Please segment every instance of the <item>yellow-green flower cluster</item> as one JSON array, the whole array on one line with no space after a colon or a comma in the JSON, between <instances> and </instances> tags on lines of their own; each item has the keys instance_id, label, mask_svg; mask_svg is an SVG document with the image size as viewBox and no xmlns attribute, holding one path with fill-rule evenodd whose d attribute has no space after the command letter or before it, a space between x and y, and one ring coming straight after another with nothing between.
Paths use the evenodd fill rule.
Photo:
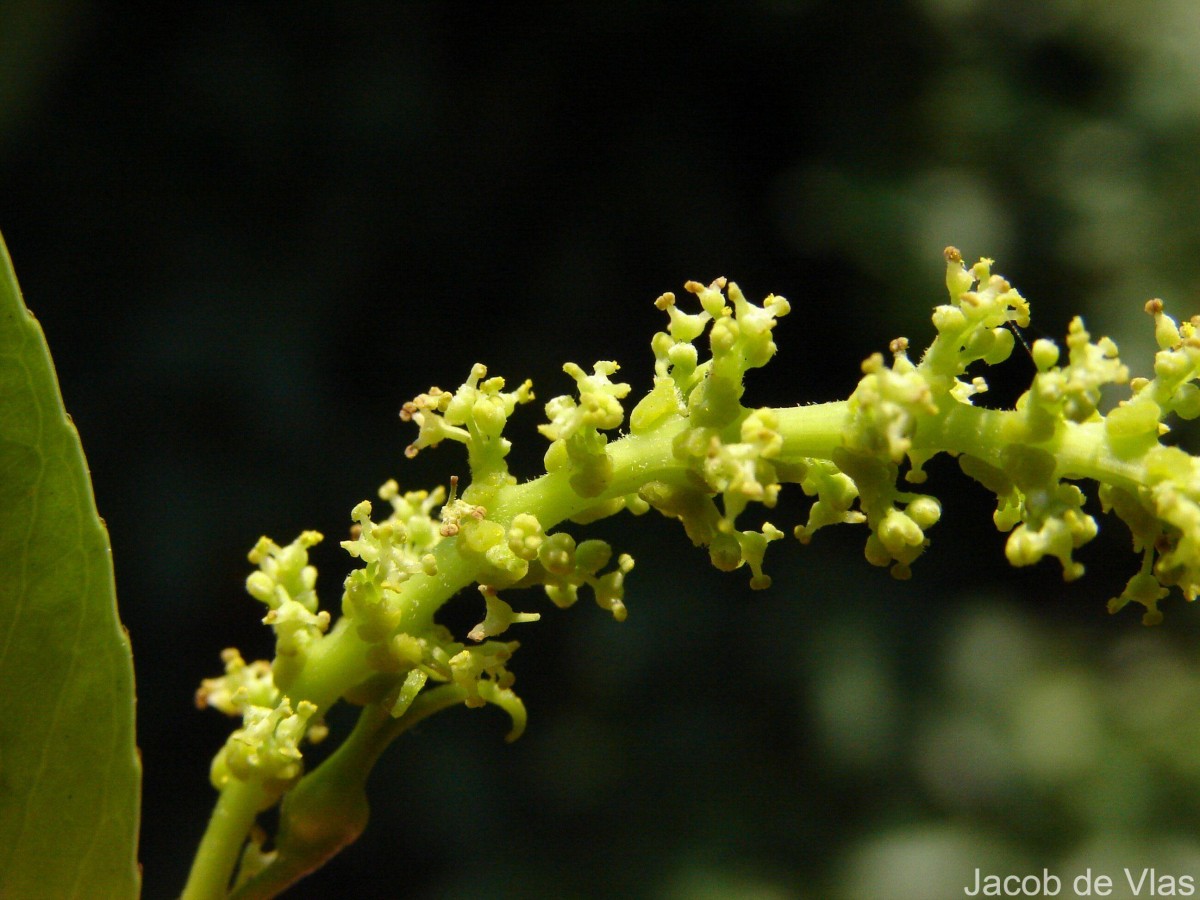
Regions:
<instances>
[{"instance_id":1,"label":"yellow-green flower cluster","mask_svg":"<svg viewBox=\"0 0 1200 900\"><path fill-rule=\"evenodd\" d=\"M231 734L225 745L214 759L210 773L213 786L220 790L232 779L257 781L267 787L269 796L276 797L301 774L303 767L299 746L302 738L317 743L328 733L313 704L303 700L294 707L287 697L282 696L272 677L272 668L265 660L247 664L236 649L229 648L222 652L226 672L222 677L204 680L196 695L196 703L199 708L213 707L230 716L241 716L243 725Z\"/></svg>"},{"instance_id":2,"label":"yellow-green flower cluster","mask_svg":"<svg viewBox=\"0 0 1200 900\"><path fill-rule=\"evenodd\" d=\"M354 509L354 537L341 545L365 564L346 579L342 614L361 640L368 643L366 658L368 665L385 679L352 697L365 703L382 695L393 717L402 717L428 682L452 682L462 688L467 706L482 706L490 694L479 685L488 680L510 701L512 677L503 664L519 644L488 641L477 647L464 647L441 625L418 626L419 608L403 587L414 576L433 578L439 574L435 550L443 540L452 539L458 554L478 565L478 578L496 575L507 585L526 573L527 563L511 549L523 550L536 532L536 519L525 517L506 533L500 525L485 518L486 510L455 497L436 511L446 496L444 491L400 493L394 480L381 487L379 496L390 503L391 514L381 522L371 521L372 505L365 500ZM487 616L468 636L478 642L504 632L510 624L537 620L537 614L515 614L489 583L481 583ZM520 570L513 575L511 561Z\"/></svg>"},{"instance_id":3,"label":"yellow-green flower cluster","mask_svg":"<svg viewBox=\"0 0 1200 900\"><path fill-rule=\"evenodd\" d=\"M218 678L204 679L195 696L196 706L201 709L211 707L231 716L241 715L248 706L272 706L279 694L271 675L271 665L263 659L247 664L236 648L228 648L220 654L225 666L224 675Z\"/></svg>"},{"instance_id":4,"label":"yellow-green flower cluster","mask_svg":"<svg viewBox=\"0 0 1200 900\"><path fill-rule=\"evenodd\" d=\"M801 484L806 495L818 497L810 507L807 524L795 526L794 535L803 544L808 544L820 528L836 524L858 524L866 521L866 516L859 510L853 508L858 498L858 489L853 479L835 465L832 460L811 460Z\"/></svg>"},{"instance_id":5,"label":"yellow-green flower cluster","mask_svg":"<svg viewBox=\"0 0 1200 900\"><path fill-rule=\"evenodd\" d=\"M300 701L294 709L286 698L272 707L250 705L243 712L243 726L233 732L222 749L214 759L210 774L213 785L220 791L232 778L244 781L255 780L267 788L271 802L303 773L303 760L300 743L308 731L309 721L317 711L317 706L307 701Z\"/></svg>"},{"instance_id":6,"label":"yellow-green flower cluster","mask_svg":"<svg viewBox=\"0 0 1200 900\"><path fill-rule=\"evenodd\" d=\"M402 716L429 682L458 685L471 706L512 685L505 665L517 643L495 641L514 624L536 621L538 612L515 612L506 593L539 585L556 607L571 606L583 586L618 620L625 618L625 579L634 562L604 543L553 530L564 518L582 524L617 512L655 510L679 521L721 571L749 566L753 588L771 584L762 567L767 545L785 534L769 521L748 529L737 524L752 504L774 511L786 484L798 484L814 501L793 534L806 544L827 524L866 523L866 559L905 579L930 542L927 534L943 513L935 497L900 486L925 483L924 464L941 451L956 455L963 471L997 495L996 526L1009 534L1005 553L1015 566L1055 557L1069 580L1084 573L1074 554L1098 532L1077 481L1097 479L1102 504L1128 523L1144 563L1111 608L1138 601L1151 622L1168 587L1178 585L1189 599L1200 593L1200 460L1161 443L1167 415L1200 416L1200 340L1196 321L1178 324L1150 302L1159 349L1153 378L1132 381L1111 340L1093 339L1078 318L1070 325L1064 363L1052 341L1038 340L1031 351L1037 374L1012 411L975 405L988 386L976 367L1004 362L1016 345L1012 328L1029 324L1029 303L984 259L967 268L957 250L946 250L948 302L933 310L934 341L915 359L903 337L862 363L862 378L848 401L814 407L758 409L743 405L745 373L770 361L776 351L774 329L791 305L773 294L757 306L733 282L686 283L699 308L687 313L669 292L656 301L669 323L651 342L655 360L652 388L633 408L622 438L629 383L614 381L616 362L564 366L576 390L548 401L540 433L550 440L544 478L519 485L504 463L511 444L503 431L516 406L534 399L528 380L512 391L479 364L453 393L432 388L405 406L402 415L420 427L407 455L449 439L465 445L472 478L463 491L402 492L393 480L379 491L391 512L377 523L366 500L354 509L352 536L341 545L363 565L346 579L340 628L363 642L362 659L376 678L344 692L357 699L385 696L394 716ZM250 556L260 569L246 581L249 592L267 605L279 644L269 680L260 665L237 664L202 689L207 702L234 713L258 706L276 709L330 623L318 608L308 550L321 536L308 531L286 548L262 538ZM474 582L484 603L483 615L461 643L432 620L437 607ZM1108 385L1128 385L1130 396L1105 414L1100 408Z\"/></svg>"},{"instance_id":7,"label":"yellow-green flower cluster","mask_svg":"<svg viewBox=\"0 0 1200 900\"><path fill-rule=\"evenodd\" d=\"M968 268L957 250L945 251L948 302L934 308L932 343L917 357L904 337L863 361L857 388L845 401L783 408L745 406L745 375L775 356L775 325L791 310L788 300L772 295L756 306L733 282L686 283L696 312L687 312L669 292L655 301L669 322L653 339L654 381L625 419L631 384L614 381L617 362L563 366L575 390L545 404L545 475L521 483L508 471L506 426L516 407L534 399L528 380L511 392L479 363L453 393L433 388L404 406L402 416L420 428L406 456L449 440L465 445L471 478L460 494L456 475L446 490L404 492L391 480L378 493L389 509L379 522L367 500L354 507L351 535L341 546L362 565L345 579L339 623L317 607L316 571L307 554L322 536L307 531L285 547L263 537L252 551L247 591L266 606L277 640L275 661L246 664L236 651L225 651L225 675L204 681L196 701L244 719L213 765L214 784L258 782L267 798L287 789L303 772L300 741L320 737L327 706L339 698L365 707L352 739L364 755L334 765L355 770L354 792L382 741L445 706L498 704L513 718L512 740L524 729L525 715L509 665L518 642L498 639L542 614L513 608L515 591L538 587L555 607L571 607L584 587L618 622L626 617L625 582L634 561L601 540L576 537L573 529L618 512L655 510L682 523L687 536L722 572L749 567L751 588L767 588L764 554L785 532L761 516L776 513L789 483L814 500L793 534L805 545L828 524L866 523L866 560L907 579L943 512L936 497L910 489L929 480L923 467L938 453L953 455L965 473L996 496L995 525L1008 535L1005 555L1017 567L1055 558L1069 581L1085 572L1075 555L1099 530L1079 482L1096 481L1101 506L1127 523L1142 564L1109 609L1140 604L1147 624L1161 620L1158 604L1176 586L1189 601L1200 594L1200 459L1164 442L1168 417L1200 418L1200 318L1177 324L1156 300L1147 304L1158 346L1153 378L1131 379L1111 339L1094 340L1080 319L1072 321L1064 349L1040 339L1029 349L1037 373L1012 410L991 409L977 403L988 387L979 367L1002 363L1015 349L1014 330L1029 323L1029 303L983 259ZM461 639L434 619L440 608L463 590L483 606L478 621ZM298 789L290 821L303 821L307 802L319 809L320 788ZM333 844L366 822L361 815ZM1128 394L1109 410L1114 391Z\"/></svg>"},{"instance_id":8,"label":"yellow-green flower cluster","mask_svg":"<svg viewBox=\"0 0 1200 900\"><path fill-rule=\"evenodd\" d=\"M738 530L735 522L751 502L774 508L783 482L803 480L806 461L784 459L776 412L769 409L750 410L741 405L746 371L765 365L777 350L772 334L778 319L791 311L785 298L770 295L760 307L748 301L738 286L721 278L706 286L691 281L684 287L700 301L701 311L690 315L679 310L674 293L661 295L655 304L669 314L668 330L655 335L651 345L656 357L654 388L630 414L632 435L648 435L665 426L677 426L672 441L673 459L686 467L692 477L679 484L656 479L643 484L637 496L663 514L680 520L693 543L707 547L713 564L722 571L750 565L752 588L766 588L771 580L761 571L766 545L784 534L768 521L758 530ZM702 362L694 342L708 330L710 357Z\"/></svg>"},{"instance_id":9,"label":"yellow-green flower cluster","mask_svg":"<svg viewBox=\"0 0 1200 900\"><path fill-rule=\"evenodd\" d=\"M956 250L947 250L947 284L952 302L936 309L933 320L938 335L918 365L911 364L901 344L890 370L873 358L865 367L866 376L850 402L852 428L844 449L872 456L875 467L885 454L895 462L908 455L908 480L922 480L921 464L937 451L955 452L964 471L997 495L996 526L1010 533L1005 552L1012 565L1031 565L1048 556L1059 560L1065 579L1077 579L1085 569L1072 555L1098 533L1097 521L1083 509L1086 498L1076 481L1096 479L1103 508L1127 522L1144 563L1122 593L1109 604L1114 613L1131 601L1144 605L1147 625L1161 620L1157 605L1175 585L1191 600L1200 592L1200 460L1162 442L1170 413L1188 419L1200 415L1200 341L1195 320L1180 325L1164 313L1161 301L1147 303L1159 347L1152 379L1132 379L1110 338L1094 340L1078 317L1071 322L1066 341L1066 361L1053 341L1037 340L1030 351L1038 373L1011 411L977 410L971 399L987 387L978 376L969 383L962 378L972 363L995 364L1009 355L1014 342L1005 324L1026 325L1030 308L1023 298L983 260L967 270ZM864 485L889 481L869 466L859 472L835 456L839 469L853 478L875 536L886 545L881 516L871 512ZM1102 408L1105 386L1126 387L1129 395L1106 412Z\"/></svg>"},{"instance_id":10,"label":"yellow-green flower cluster","mask_svg":"<svg viewBox=\"0 0 1200 900\"><path fill-rule=\"evenodd\" d=\"M272 667L275 683L285 691L304 667L308 648L328 629L330 618L328 611L319 611L316 587L317 569L309 564L308 549L324 539L319 532L307 531L283 548L264 535L249 553L249 560L260 568L247 578L246 587L248 593L269 607L269 611L263 621L274 628L276 635L276 656Z\"/></svg>"},{"instance_id":11,"label":"yellow-green flower cluster","mask_svg":"<svg viewBox=\"0 0 1200 900\"><path fill-rule=\"evenodd\" d=\"M346 578L342 604L343 614L353 623L360 637L367 642L380 641L392 634L399 625L406 607L400 587L415 574L434 575L438 565L432 551L442 539L441 529L433 518L434 511L446 496L443 489L400 493L396 482L390 480L379 489L379 497L390 504L391 512L381 523L371 521L373 507L369 501L363 501L354 508L352 538L340 544L350 555L362 560L364 565Z\"/></svg>"},{"instance_id":12,"label":"yellow-green flower cluster","mask_svg":"<svg viewBox=\"0 0 1200 900\"><path fill-rule=\"evenodd\" d=\"M368 654L371 665L381 674L348 694L347 700L359 704L382 703L393 718L401 718L409 711L427 686L452 684L461 691L460 699L467 707L480 707L488 703L499 705L513 716L515 737L524 729L524 706L511 689L516 677L505 667L519 645L516 641L504 642L484 639L506 629L509 624L520 621L534 621L538 617L502 611L493 606L497 599L493 595L489 608L490 625L498 630L489 633L481 623L468 636L478 644L470 646L455 640L449 630L440 625L429 626L420 636L402 631L390 636L386 641L372 645Z\"/></svg>"},{"instance_id":13,"label":"yellow-green flower cluster","mask_svg":"<svg viewBox=\"0 0 1200 900\"><path fill-rule=\"evenodd\" d=\"M760 307L749 302L737 285L721 277L707 286L691 281L684 286L701 303L701 310L691 315L680 310L674 293L664 293L654 303L669 314L668 331L656 333L651 343L655 358L654 389L636 405L629 418L632 434L645 434L664 424L670 417L686 417L691 427L719 427L728 425L746 412L740 405L745 372L765 365L777 350L772 334L778 319L790 312L790 304L782 297L770 295ZM694 343L709 330L710 359L700 362L700 351Z\"/></svg>"},{"instance_id":14,"label":"yellow-green flower cluster","mask_svg":"<svg viewBox=\"0 0 1200 900\"><path fill-rule=\"evenodd\" d=\"M481 364L475 364L466 382L451 394L435 387L403 406L401 417L416 423L420 430L417 438L405 451L409 457L415 456L420 449L435 446L447 438L468 445L472 470L478 478L488 471L502 468L511 443L502 436L503 428L517 405L529 402L535 399L528 379L514 391L504 392L505 380L499 377L486 378L488 369Z\"/></svg>"},{"instance_id":15,"label":"yellow-green flower cluster","mask_svg":"<svg viewBox=\"0 0 1200 900\"><path fill-rule=\"evenodd\" d=\"M1137 378L1130 383L1131 397L1109 413L1105 420L1105 436L1114 454L1124 459L1138 460L1143 474L1136 487L1102 483L1100 497L1103 504L1127 522L1133 535L1135 550L1143 552L1143 567L1109 605L1114 612L1132 601L1146 606L1145 622L1152 623L1162 619L1156 603L1168 594L1167 587L1178 586L1188 601L1200 594L1200 460L1176 447L1162 445L1159 438L1169 430L1163 420L1170 412L1184 419L1195 419L1200 413L1200 317L1179 324L1165 314L1161 300L1151 300L1145 310L1154 317L1158 351L1155 357L1153 379Z\"/></svg>"},{"instance_id":16,"label":"yellow-green flower cluster","mask_svg":"<svg viewBox=\"0 0 1200 900\"><path fill-rule=\"evenodd\" d=\"M624 420L624 411L620 402L630 391L629 384L612 382L609 377L619 369L618 363L602 360L594 365L592 375L588 375L575 363L564 364L564 371L576 381L578 399L565 395L555 397L545 407L549 423L539 426L539 432L553 442L544 457L547 473L569 470L571 487L583 497L596 497L608 487L612 476L612 460L605 450L608 439L602 432L619 428Z\"/></svg>"},{"instance_id":17,"label":"yellow-green flower cluster","mask_svg":"<svg viewBox=\"0 0 1200 900\"><path fill-rule=\"evenodd\" d=\"M635 564L631 556L621 553L614 569L601 573L611 560L613 551L607 542L594 539L578 542L567 532L557 532L547 536L538 546L536 556L530 559L529 573L519 586L542 585L546 595L557 607L566 608L577 602L579 588L585 585L591 589L597 605L612 614L617 621L623 621L628 613L623 601L625 577Z\"/></svg>"}]
</instances>

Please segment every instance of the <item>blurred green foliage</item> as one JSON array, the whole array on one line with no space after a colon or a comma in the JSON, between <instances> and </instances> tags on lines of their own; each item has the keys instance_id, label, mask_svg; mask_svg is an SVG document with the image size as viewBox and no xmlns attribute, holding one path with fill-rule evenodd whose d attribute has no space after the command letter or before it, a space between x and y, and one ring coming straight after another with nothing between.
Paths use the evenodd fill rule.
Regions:
<instances>
[{"instance_id":1,"label":"blurred green foliage","mask_svg":"<svg viewBox=\"0 0 1200 900\"><path fill-rule=\"evenodd\" d=\"M45 327L92 466L99 505L112 530L122 611L136 650L147 798L143 847L147 896L177 891L207 813L206 766L227 725L188 708L191 692L228 643L262 654L269 642L241 588L245 552L264 530L285 540L306 527L338 535L350 507L388 477L422 488L465 468L450 450L405 462L398 405L431 384L457 385L475 360L550 397L566 387L561 362L616 358L637 390L649 384L654 295L727 274L753 295L783 292L797 310L779 329L780 357L751 383L747 401L780 404L843 397L859 377L858 361L900 333L922 342L942 290L942 246L991 257L1033 303L1035 332L1060 337L1072 313L1117 341L1132 368L1147 370L1154 344L1141 304L1157 294L1181 317L1199 311L1200 22L1188 0L769 0L740 4L212 3L171 7L79 1L55 16L16 0L0 16L0 219L31 306ZM910 584L898 585L862 562L857 532L775 552L773 590L754 597L658 522L602 523L603 536L638 558L622 626L586 610L544 615L513 663L532 718L528 735L508 749L489 713L446 715L405 740L372 778L374 818L365 838L297 895L394 896L399 878L413 896L920 897L956 895L976 866L1152 866L1199 872L1200 805L1194 758L1197 615L1174 601L1156 631L1103 612L1133 562L1126 535L1111 526L1083 557L1090 574L1067 588L1053 571L1009 572L984 498L951 467L930 473L947 511ZM514 471L531 471L544 448L530 417L512 423ZM326 603L335 601L344 565L331 539L319 557ZM1005 403L1031 374L1016 358L988 402Z\"/></svg>"}]
</instances>

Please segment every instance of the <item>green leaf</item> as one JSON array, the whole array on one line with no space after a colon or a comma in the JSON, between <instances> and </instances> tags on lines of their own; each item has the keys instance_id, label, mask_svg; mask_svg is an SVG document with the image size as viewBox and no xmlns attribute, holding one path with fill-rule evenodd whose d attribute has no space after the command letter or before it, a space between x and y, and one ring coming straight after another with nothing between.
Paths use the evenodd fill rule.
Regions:
<instances>
[{"instance_id":1,"label":"green leaf","mask_svg":"<svg viewBox=\"0 0 1200 900\"><path fill-rule=\"evenodd\" d=\"M23 304L6 247L0 237L0 897L136 898L141 880L136 854L141 768L135 745L133 668L129 640L117 617L111 551L107 533L98 515L79 436L64 409L53 365L41 328Z\"/></svg>"}]
</instances>

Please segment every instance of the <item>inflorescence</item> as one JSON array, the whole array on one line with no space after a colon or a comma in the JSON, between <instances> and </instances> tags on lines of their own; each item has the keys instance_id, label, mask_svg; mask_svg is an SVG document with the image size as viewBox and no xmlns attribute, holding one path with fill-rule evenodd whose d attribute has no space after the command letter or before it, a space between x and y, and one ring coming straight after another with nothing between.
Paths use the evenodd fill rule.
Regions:
<instances>
[{"instance_id":1,"label":"inflorescence","mask_svg":"<svg viewBox=\"0 0 1200 900\"><path fill-rule=\"evenodd\" d=\"M308 551L322 536L308 531L284 547L262 537L249 556L258 568L247 580L247 591L264 605L278 641L274 663L245 663L235 651L225 651L226 675L204 682L197 701L243 718L213 767L214 785L251 777L285 790L303 771L299 742L323 735L322 717L332 696L384 707L394 720L411 715L420 694L439 686L470 707L494 702L512 715L515 736L525 723L508 665L519 642L506 639L512 626L540 618L511 606L516 590L538 586L555 607L571 607L582 591L619 621L626 617L625 582L634 561L598 539L578 540L560 527L566 519L581 524L624 510L673 517L720 571L749 567L754 589L771 585L762 567L767 546L786 537L774 523L744 529L738 522L753 503L774 511L784 485L795 484L813 501L792 534L806 545L828 524L866 523L866 559L907 579L942 512L938 499L921 491L927 462L941 452L957 458L961 470L996 496L995 525L1008 535L1005 553L1015 567L1056 558L1067 581L1084 573L1074 553L1098 533L1079 481L1097 481L1100 504L1127 524L1142 565L1108 609L1139 603L1146 625L1162 620L1157 604L1176 586L1189 601L1200 592L1200 459L1164 442L1168 417L1200 416L1200 318L1177 324L1156 299L1147 303L1158 347L1153 378L1131 378L1112 341L1092 338L1078 317L1071 323L1064 352L1053 341L1037 340L1030 349L1037 373L1011 410L988 409L973 402L988 387L979 369L1005 361L1015 348L1012 327L1029 324L1029 303L983 259L968 268L955 248L946 249L948 302L934 309L935 339L916 360L902 337L862 363L862 379L847 401L782 409L744 406L744 375L775 355L774 328L790 304L774 294L756 306L732 282L688 283L691 313L669 292L655 301L669 322L651 341L655 362L652 388L629 411L630 384L612 380L620 368L612 361L563 366L576 390L545 403L546 475L521 485L508 471L505 426L517 407L535 400L529 381L510 391L479 363L456 391L430 390L404 406L401 416L419 426L408 457L448 440L465 444L471 477L465 489L404 492L391 480L378 491L385 515L365 500L353 509L351 536L341 545L362 564L345 581L339 622L319 609ZM433 619L438 607L474 583L482 619L460 639ZM339 691L319 698L304 673L333 641L357 664L341 666ZM1113 384L1128 395L1102 411L1102 390Z\"/></svg>"}]
</instances>

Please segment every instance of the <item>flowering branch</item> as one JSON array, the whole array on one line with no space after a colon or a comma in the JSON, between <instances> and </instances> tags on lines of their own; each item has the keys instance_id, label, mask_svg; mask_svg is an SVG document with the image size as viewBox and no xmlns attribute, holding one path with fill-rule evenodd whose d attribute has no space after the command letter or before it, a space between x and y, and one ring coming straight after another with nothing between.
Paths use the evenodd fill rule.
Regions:
<instances>
[{"instance_id":1,"label":"flowering branch","mask_svg":"<svg viewBox=\"0 0 1200 900\"><path fill-rule=\"evenodd\" d=\"M498 705L512 717L511 741L525 728L525 710L513 689L511 629L540 617L514 608L516 591L537 586L559 608L574 604L582 592L619 620L626 618L625 581L634 561L600 540L581 540L557 528L566 521L584 524L625 510L674 518L723 572L748 567L754 589L771 585L763 567L767 546L787 536L772 523L745 529L738 522L753 503L774 510L785 485L797 485L814 502L792 534L806 545L828 524L865 523L867 560L907 579L942 512L937 498L919 491L929 459L949 452L965 473L996 495L995 525L1008 535L1006 557L1017 567L1054 557L1069 581L1084 572L1073 554L1099 531L1076 481L1097 481L1102 506L1127 524L1142 563L1109 609L1139 604L1146 624L1160 622L1159 602L1176 586L1189 601L1200 591L1200 460L1164 443L1168 416L1200 416L1200 320L1176 324L1157 300L1147 303L1159 348L1152 379L1131 379L1111 340L1093 341L1078 318L1071 324L1065 351L1043 339L1030 348L1037 372L1013 410L986 409L973 402L988 387L978 368L1003 362L1015 348L1011 327L1028 325L1029 305L984 259L967 269L957 249L946 250L948 302L934 310L935 338L915 362L904 338L865 360L857 389L846 401L781 409L743 406L744 375L770 361L776 350L773 330L790 305L777 295L753 305L732 282L687 283L699 309L686 313L671 293L657 299L669 325L653 338L654 386L625 414L630 385L615 381L617 362L564 366L577 391L547 402L545 475L521 484L507 471L505 425L517 406L535 399L529 381L512 391L479 364L453 393L433 388L405 406L401 416L419 426L407 456L450 440L466 445L471 478L465 489L404 492L391 480L379 492L383 516L366 500L353 509L351 536L341 545L362 564L346 580L338 621L319 608L308 551L322 536L310 531L283 547L263 537L249 556L258 568L247 580L247 591L264 605L277 639L275 660L246 664L235 651L225 651L225 675L204 682L196 701L243 719L213 763L212 780L221 796L184 897L271 897L359 836L369 815L362 783L382 748L413 723L448 705ZM340 699L363 707L359 725L327 762L304 775L301 745L325 737L324 714ZM440 606L474 583L481 601L480 620L461 640L433 620ZM253 825L256 813L283 799L280 831L269 851ZM1103 385L1121 385L1129 395L1105 414L1098 408ZM696 344L707 333L707 356Z\"/></svg>"}]
</instances>

